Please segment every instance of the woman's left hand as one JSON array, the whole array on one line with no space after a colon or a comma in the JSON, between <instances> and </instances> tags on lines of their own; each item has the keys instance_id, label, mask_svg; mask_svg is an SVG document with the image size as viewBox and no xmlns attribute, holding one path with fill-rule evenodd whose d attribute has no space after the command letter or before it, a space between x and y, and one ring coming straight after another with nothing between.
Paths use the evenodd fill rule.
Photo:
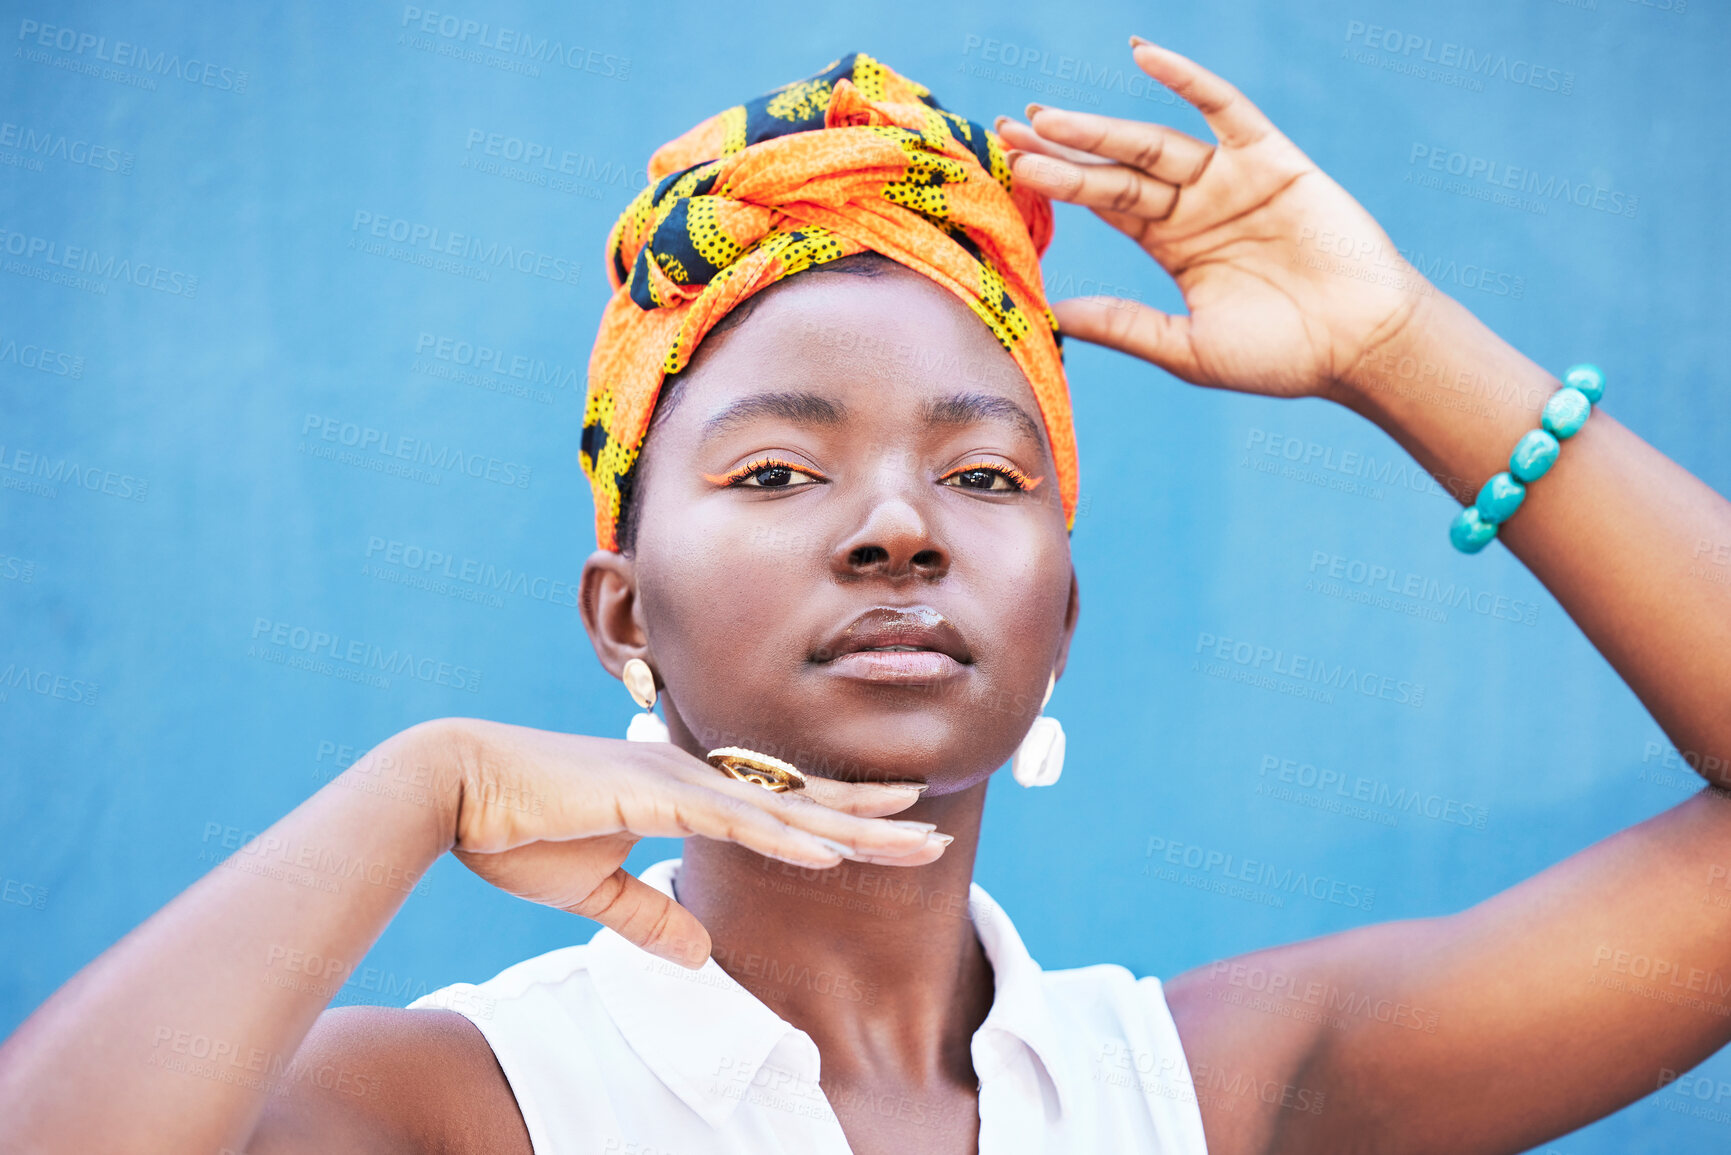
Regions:
<instances>
[{"instance_id":1,"label":"woman's left hand","mask_svg":"<svg viewBox=\"0 0 1731 1155\"><path fill-rule=\"evenodd\" d=\"M1213 146L1166 126L1031 105L1029 126L1000 118L996 130L1011 150L1014 179L1049 196L1087 207L1135 241L1175 279L1190 316L1171 315L1142 304L1108 297L1069 299L1052 305L1063 333L1141 357L1192 383L1274 396L1329 396L1366 353L1403 328L1432 287L1403 260L1375 220L1231 85L1182 56L1141 40L1132 40L1137 66L1200 110L1219 142Z\"/></svg>"}]
</instances>

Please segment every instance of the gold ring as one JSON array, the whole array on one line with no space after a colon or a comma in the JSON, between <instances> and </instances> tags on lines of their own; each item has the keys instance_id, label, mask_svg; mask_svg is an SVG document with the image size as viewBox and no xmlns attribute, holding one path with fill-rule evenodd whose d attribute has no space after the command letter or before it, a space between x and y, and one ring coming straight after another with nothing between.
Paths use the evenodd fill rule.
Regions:
<instances>
[{"instance_id":1,"label":"gold ring","mask_svg":"<svg viewBox=\"0 0 1731 1155\"><path fill-rule=\"evenodd\" d=\"M737 780L748 782L774 792L800 791L806 787L806 777L794 766L777 758L744 748L734 747L722 747L709 752L706 757L709 762L723 773Z\"/></svg>"}]
</instances>

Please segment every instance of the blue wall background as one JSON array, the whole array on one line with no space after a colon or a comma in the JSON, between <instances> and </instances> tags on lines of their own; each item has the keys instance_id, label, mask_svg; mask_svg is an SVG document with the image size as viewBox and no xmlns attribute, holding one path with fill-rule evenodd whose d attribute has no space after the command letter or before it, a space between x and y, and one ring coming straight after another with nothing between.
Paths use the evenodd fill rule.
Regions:
<instances>
[{"instance_id":1,"label":"blue wall background","mask_svg":"<svg viewBox=\"0 0 1731 1155\"><path fill-rule=\"evenodd\" d=\"M1593 358L1609 369L1609 411L1722 492L1731 488L1724 214L1727 11L1698 0L1511 0L911 5L459 3L430 33L405 5L0 5L0 273L0 671L0 877L0 1030L8 1031L68 976L221 859L228 834L262 830L367 746L418 720L458 712L577 732L622 735L631 704L594 660L567 591L591 545L589 496L576 459L585 356L605 295L600 243L653 147L708 114L861 48L931 85L948 106L982 121L1031 100L1201 127L1165 93L1144 94L1123 45L1130 31L1161 39L1234 80L1382 222L1405 252L1515 344L1552 369ZM1070 733L1069 773L1055 790L995 786L978 878L1006 904L1047 967L1109 960L1165 976L1210 959L1371 921L1456 911L1688 795L1694 783L1647 714L1541 587L1499 546L1468 560L1446 544L1453 504L1377 430L1341 409L1203 392L1112 353L1070 346L1086 503L1073 540L1086 606L1070 670L1049 707ZM505 897L447 859L434 870L338 1002L395 1002L589 936L589 924ZM1343 663L1422 686L1421 705L1337 694L1326 703L1211 676L1196 654L1207 634ZM382 688L292 668L254 633L260 619L400 648L479 672L477 691L395 676ZM1063 208L1046 276L1055 297L1108 290L1174 309L1179 298L1157 268L1089 215ZM1285 893L1232 898L1148 872L1151 848L1177 843L1266 860L1375 893L1369 908ZM1570 1152L1723 1151L1728 1124L1667 1091L1550 1147ZM496 459L495 478L394 476L317 456L324 419ZM540 273L426 267L427 245L369 245L371 220L406 222L546 255ZM1485 182L1446 183L1474 157L1592 189L1600 204L1491 202ZM578 67L525 60L463 40L463 19L566 42ZM428 583L431 553L528 577L522 590ZM1466 606L1368 592L1373 569L1474 590ZM1361 813L1333 812L1306 764L1386 792ZM1508 64L1492 76L1422 62L1448 41ZM66 273L75 246L131 277ZM1436 819L1385 804L1399 789L1431 799ZM556 170L487 155L490 135L502 155L540 147ZM1312 460L1310 473L1280 472L1292 445ZM1731 1078L1723 1053L1700 1070L1718 1086ZM639 846L636 867L669 853L664 843ZM1343 471L1347 452L1378 463Z\"/></svg>"}]
</instances>

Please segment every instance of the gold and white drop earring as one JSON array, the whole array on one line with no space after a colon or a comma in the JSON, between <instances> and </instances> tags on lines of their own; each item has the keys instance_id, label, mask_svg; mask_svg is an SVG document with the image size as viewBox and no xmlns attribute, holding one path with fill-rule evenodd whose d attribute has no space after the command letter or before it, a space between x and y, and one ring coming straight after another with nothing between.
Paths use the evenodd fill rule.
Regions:
<instances>
[{"instance_id":1,"label":"gold and white drop earring","mask_svg":"<svg viewBox=\"0 0 1731 1155\"><path fill-rule=\"evenodd\" d=\"M627 741L667 743L671 739L665 723L653 710L657 697L654 674L647 662L640 658L631 658L624 664L622 680L626 688L642 711L631 719L626 736Z\"/></svg>"},{"instance_id":2,"label":"gold and white drop earring","mask_svg":"<svg viewBox=\"0 0 1731 1155\"><path fill-rule=\"evenodd\" d=\"M1048 786L1056 782L1062 773L1066 742L1064 731L1057 719L1041 713L1016 751L1012 765L1012 774L1016 781L1024 787ZM1041 710L1049 701L1055 687L1055 673L1051 675Z\"/></svg>"}]
</instances>

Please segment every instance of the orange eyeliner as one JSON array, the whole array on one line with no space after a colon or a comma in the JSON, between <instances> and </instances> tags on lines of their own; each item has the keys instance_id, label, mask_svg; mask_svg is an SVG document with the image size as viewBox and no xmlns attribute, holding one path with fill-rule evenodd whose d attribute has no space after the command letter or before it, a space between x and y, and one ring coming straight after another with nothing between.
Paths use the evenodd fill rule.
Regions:
<instances>
[{"instance_id":1,"label":"orange eyeliner","mask_svg":"<svg viewBox=\"0 0 1731 1155\"><path fill-rule=\"evenodd\" d=\"M1003 463L982 461L956 468L944 474L940 480L945 480L971 470L982 469L1001 473L1013 480L1022 492L1033 491L1045 478L1030 476L1012 466Z\"/></svg>"},{"instance_id":2,"label":"orange eyeliner","mask_svg":"<svg viewBox=\"0 0 1731 1155\"><path fill-rule=\"evenodd\" d=\"M823 476L811 468L778 458L764 457L744 464L724 474L700 474L704 480L719 486L727 486L736 485L754 473L766 468L777 466L824 480Z\"/></svg>"}]
</instances>

